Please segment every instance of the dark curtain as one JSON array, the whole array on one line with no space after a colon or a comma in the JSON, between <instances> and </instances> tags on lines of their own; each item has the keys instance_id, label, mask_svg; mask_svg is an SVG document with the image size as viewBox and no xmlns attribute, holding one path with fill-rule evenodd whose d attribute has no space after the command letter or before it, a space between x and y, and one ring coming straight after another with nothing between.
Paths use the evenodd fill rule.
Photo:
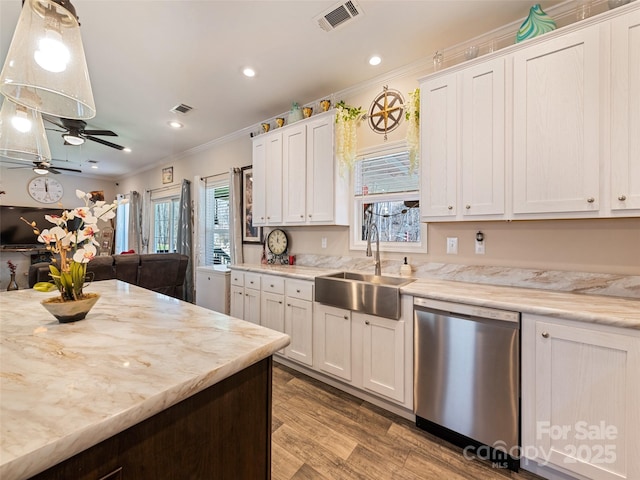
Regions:
<instances>
[{"instance_id":1,"label":"dark curtain","mask_svg":"<svg viewBox=\"0 0 640 480\"><path fill-rule=\"evenodd\" d=\"M193 223L191 193L191 182L183 178L181 189L181 194L179 208L177 243L177 252L189 256L185 280L183 300L193 303L194 296L193 273Z\"/></svg>"}]
</instances>

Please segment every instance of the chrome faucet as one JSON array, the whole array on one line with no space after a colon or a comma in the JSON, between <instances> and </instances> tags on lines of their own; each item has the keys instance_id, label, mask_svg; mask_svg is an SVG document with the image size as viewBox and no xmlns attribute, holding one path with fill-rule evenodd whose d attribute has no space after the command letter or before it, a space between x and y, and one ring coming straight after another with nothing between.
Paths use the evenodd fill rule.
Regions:
<instances>
[{"instance_id":1,"label":"chrome faucet","mask_svg":"<svg viewBox=\"0 0 640 480\"><path fill-rule=\"evenodd\" d=\"M376 224L372 223L371 222L367 238L366 257L372 257L371 240L373 234L373 230L375 229L376 237L376 253L374 265L375 267L375 275L380 276L381 274L380 248L379 239L379 232Z\"/></svg>"}]
</instances>

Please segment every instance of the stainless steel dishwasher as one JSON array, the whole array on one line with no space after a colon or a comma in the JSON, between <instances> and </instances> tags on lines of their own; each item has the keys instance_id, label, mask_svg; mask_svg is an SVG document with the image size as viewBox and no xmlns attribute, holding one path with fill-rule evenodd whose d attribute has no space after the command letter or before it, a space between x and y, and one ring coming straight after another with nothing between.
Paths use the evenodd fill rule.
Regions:
<instances>
[{"instance_id":1,"label":"stainless steel dishwasher","mask_svg":"<svg viewBox=\"0 0 640 480\"><path fill-rule=\"evenodd\" d=\"M481 458L492 461L496 466L517 470L519 465L520 381L520 313L420 298L414 298L415 343L414 372L414 410L417 426L448 440ZM481 449L483 445L492 449Z\"/></svg>"}]
</instances>

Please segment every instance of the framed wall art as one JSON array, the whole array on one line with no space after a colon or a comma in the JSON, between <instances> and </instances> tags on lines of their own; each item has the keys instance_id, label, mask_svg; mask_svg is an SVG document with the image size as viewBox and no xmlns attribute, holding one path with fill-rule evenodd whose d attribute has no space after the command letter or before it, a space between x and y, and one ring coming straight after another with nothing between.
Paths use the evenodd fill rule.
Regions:
<instances>
[{"instance_id":1,"label":"framed wall art","mask_svg":"<svg viewBox=\"0 0 640 480\"><path fill-rule=\"evenodd\" d=\"M257 227L253 225L252 216L253 218L253 185L252 181L253 175L252 167L244 167L242 170L242 216L243 220L242 235L242 239L243 243L261 243L262 239L262 227Z\"/></svg>"},{"instance_id":2,"label":"framed wall art","mask_svg":"<svg viewBox=\"0 0 640 480\"><path fill-rule=\"evenodd\" d=\"M162 169L162 183L164 184L168 184L173 182L173 167L167 167Z\"/></svg>"}]
</instances>

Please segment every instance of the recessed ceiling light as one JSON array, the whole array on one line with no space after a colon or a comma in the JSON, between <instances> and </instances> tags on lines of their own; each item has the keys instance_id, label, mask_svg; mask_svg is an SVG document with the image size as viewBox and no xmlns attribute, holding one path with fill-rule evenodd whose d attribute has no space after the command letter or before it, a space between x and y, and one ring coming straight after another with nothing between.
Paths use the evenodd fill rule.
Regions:
<instances>
[{"instance_id":1,"label":"recessed ceiling light","mask_svg":"<svg viewBox=\"0 0 640 480\"><path fill-rule=\"evenodd\" d=\"M248 77L254 77L256 74L256 72L251 68L248 67L243 69L243 74Z\"/></svg>"},{"instance_id":2,"label":"recessed ceiling light","mask_svg":"<svg viewBox=\"0 0 640 480\"><path fill-rule=\"evenodd\" d=\"M97 169L100 168L96 165L92 165L91 168L93 169Z\"/></svg>"},{"instance_id":3,"label":"recessed ceiling light","mask_svg":"<svg viewBox=\"0 0 640 480\"><path fill-rule=\"evenodd\" d=\"M175 121L169 121L168 124L171 127L176 129L183 128L183 124L179 122Z\"/></svg>"},{"instance_id":4,"label":"recessed ceiling light","mask_svg":"<svg viewBox=\"0 0 640 480\"><path fill-rule=\"evenodd\" d=\"M369 64L373 66L376 66L380 64L382 60L381 59L379 56L372 56L369 60Z\"/></svg>"},{"instance_id":5,"label":"recessed ceiling light","mask_svg":"<svg viewBox=\"0 0 640 480\"><path fill-rule=\"evenodd\" d=\"M132 150L130 149L132 148L126 147L122 150L127 153L131 153Z\"/></svg>"}]
</instances>

